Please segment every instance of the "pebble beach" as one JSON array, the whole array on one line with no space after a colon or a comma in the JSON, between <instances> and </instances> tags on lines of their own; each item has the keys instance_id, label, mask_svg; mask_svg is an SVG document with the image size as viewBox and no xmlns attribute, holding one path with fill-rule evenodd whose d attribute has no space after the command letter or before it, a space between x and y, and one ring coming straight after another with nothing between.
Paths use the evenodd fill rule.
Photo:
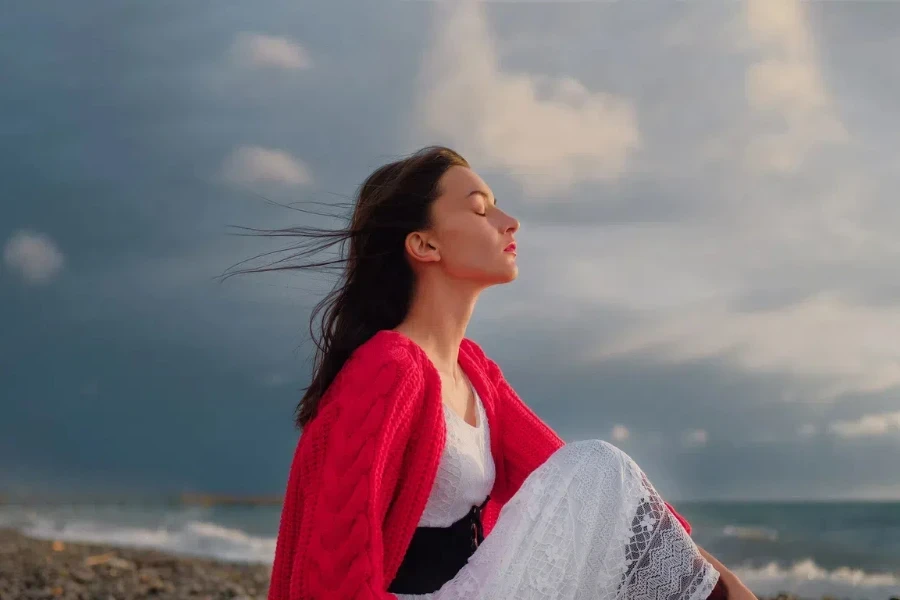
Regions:
<instances>
[{"instance_id":1,"label":"pebble beach","mask_svg":"<svg viewBox=\"0 0 900 600\"><path fill-rule=\"evenodd\" d=\"M37 539L26 536L12 529L0 529L0 600L141 600L145 599L236 600L262 600L266 598L270 573L269 565L232 562L167 553L148 549ZM807 600L787 592L761 600ZM900 596L892 596L874 600L900 600ZM841 600L826 596L820 600Z\"/></svg>"},{"instance_id":2,"label":"pebble beach","mask_svg":"<svg viewBox=\"0 0 900 600\"><path fill-rule=\"evenodd\" d=\"M184 599L207 600L220 599L253 600L266 598L270 573L269 565L234 563L169 554L151 550L35 539L10 529L0 529L0 600L103 600Z\"/></svg>"}]
</instances>

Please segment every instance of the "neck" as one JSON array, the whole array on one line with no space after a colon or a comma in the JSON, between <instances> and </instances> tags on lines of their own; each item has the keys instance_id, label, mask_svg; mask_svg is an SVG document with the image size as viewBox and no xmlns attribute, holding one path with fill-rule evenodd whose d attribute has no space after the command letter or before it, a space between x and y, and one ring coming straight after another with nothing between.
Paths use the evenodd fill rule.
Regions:
<instances>
[{"instance_id":1,"label":"neck","mask_svg":"<svg viewBox=\"0 0 900 600\"><path fill-rule=\"evenodd\" d=\"M464 336L480 290L474 287L462 286L457 282L450 281L444 278L430 278L426 275L421 277L416 287L408 314L396 330L405 335L418 344L439 370L449 374L456 372L460 344Z\"/></svg>"}]
</instances>

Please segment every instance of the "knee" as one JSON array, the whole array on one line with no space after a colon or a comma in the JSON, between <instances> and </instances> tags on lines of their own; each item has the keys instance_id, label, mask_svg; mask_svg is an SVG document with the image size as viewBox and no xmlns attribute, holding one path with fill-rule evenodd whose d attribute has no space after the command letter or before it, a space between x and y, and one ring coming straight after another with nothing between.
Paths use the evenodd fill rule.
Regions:
<instances>
[{"instance_id":1,"label":"knee","mask_svg":"<svg viewBox=\"0 0 900 600\"><path fill-rule=\"evenodd\" d=\"M575 462L583 464L618 466L630 460L625 453L615 446L605 441L598 439L587 439L565 444L556 452L561 460Z\"/></svg>"},{"instance_id":2,"label":"knee","mask_svg":"<svg viewBox=\"0 0 900 600\"><path fill-rule=\"evenodd\" d=\"M609 457L622 455L622 451L612 444L600 439L588 439L575 442L571 445L577 446L579 450L593 457Z\"/></svg>"}]
</instances>

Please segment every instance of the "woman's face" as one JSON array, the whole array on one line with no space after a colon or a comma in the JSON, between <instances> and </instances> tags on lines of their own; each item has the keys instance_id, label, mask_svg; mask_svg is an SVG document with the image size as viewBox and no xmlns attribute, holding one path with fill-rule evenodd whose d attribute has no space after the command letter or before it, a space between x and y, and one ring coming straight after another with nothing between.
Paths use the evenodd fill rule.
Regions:
<instances>
[{"instance_id":1,"label":"woman's face","mask_svg":"<svg viewBox=\"0 0 900 600\"><path fill-rule=\"evenodd\" d=\"M475 172L466 167L454 166L445 173L439 183L440 194L431 207L432 228L420 234L419 247L424 257L452 278L485 286L512 281L517 275L515 235L519 227L519 221L499 209L491 190Z\"/></svg>"}]
</instances>

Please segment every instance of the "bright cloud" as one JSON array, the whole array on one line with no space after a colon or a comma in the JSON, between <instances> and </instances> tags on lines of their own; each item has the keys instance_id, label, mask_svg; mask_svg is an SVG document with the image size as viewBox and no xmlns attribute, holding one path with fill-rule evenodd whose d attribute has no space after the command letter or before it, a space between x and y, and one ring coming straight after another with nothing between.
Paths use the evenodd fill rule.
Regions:
<instances>
[{"instance_id":1,"label":"bright cloud","mask_svg":"<svg viewBox=\"0 0 900 600\"><path fill-rule=\"evenodd\" d=\"M837 421L830 425L829 430L836 435L845 438L878 437L890 434L900 434L900 412L891 412L887 413L865 415L858 419Z\"/></svg>"},{"instance_id":2,"label":"bright cloud","mask_svg":"<svg viewBox=\"0 0 900 600\"><path fill-rule=\"evenodd\" d=\"M237 35L232 46L232 56L237 63L244 66L265 67L275 67L296 70L308 69L312 67L312 61L306 50L301 46L288 38L248 32L244 32Z\"/></svg>"},{"instance_id":3,"label":"bright cloud","mask_svg":"<svg viewBox=\"0 0 900 600\"><path fill-rule=\"evenodd\" d=\"M611 432L611 436L613 441L620 442L627 440L630 436L630 431L625 426L621 425L615 425Z\"/></svg>"},{"instance_id":4,"label":"bright cloud","mask_svg":"<svg viewBox=\"0 0 900 600\"><path fill-rule=\"evenodd\" d=\"M20 230L13 234L5 244L3 256L4 261L8 268L18 272L29 284L48 284L62 269L65 261L63 256L52 239L45 234L24 230Z\"/></svg>"},{"instance_id":5,"label":"bright cloud","mask_svg":"<svg viewBox=\"0 0 900 600\"><path fill-rule=\"evenodd\" d=\"M256 146L244 146L235 150L226 161L224 168L226 176L233 181L242 183L259 182L276 182L291 185L311 184L312 178L310 170L303 162L284 151Z\"/></svg>"},{"instance_id":6,"label":"bright cloud","mask_svg":"<svg viewBox=\"0 0 900 600\"><path fill-rule=\"evenodd\" d=\"M693 447L705 446L708 442L708 432L702 429L695 429L684 433L683 437L683 441L685 445Z\"/></svg>"},{"instance_id":7,"label":"bright cloud","mask_svg":"<svg viewBox=\"0 0 900 600\"><path fill-rule=\"evenodd\" d=\"M744 5L747 28L751 38L764 53L764 57L749 66L746 75L747 100L753 109L764 115L776 117L775 125L756 136L748 150L748 159L756 166L782 172L794 172L800 168L808 154L823 144L847 141L848 134L844 126L834 113L834 104L824 85L803 5L799 0L747 0Z\"/></svg>"},{"instance_id":8,"label":"bright cloud","mask_svg":"<svg viewBox=\"0 0 900 600\"><path fill-rule=\"evenodd\" d=\"M776 373L785 371L818 383L818 396L824 399L832 399L849 392L879 392L900 385L900 356L894 332L900 331L900 308L855 306L836 297L822 294L782 308L741 312L721 306L706 306L695 311L678 311L679 319L664 318L645 327L638 327L598 353L599 358L642 351L655 354L667 362L727 356L747 371Z\"/></svg>"},{"instance_id":9,"label":"bright cloud","mask_svg":"<svg viewBox=\"0 0 900 600\"><path fill-rule=\"evenodd\" d=\"M641 183L683 211L656 217L657 198L641 213L642 197L632 207L639 220L604 222L584 218L578 227L531 224L522 230L522 267L534 316L594 324L588 347L575 354L590 362L635 355L668 363L707 361L726 362L742 372L776 375L788 381L794 398L832 400L851 393L880 393L900 387L900 352L895 333L900 330L900 305L873 298L890 298L900 251L896 236L900 218L891 190L894 161L874 166L846 136L833 98L826 85L802 2L791 0L746 0L744 10L728 16L741 24L748 37L720 50L725 65L741 59L746 65L749 84L736 90L721 87L742 82L672 79L672 89L660 89L660 99L646 99L647 113L675 93L697 113L715 112L729 92L746 93L747 105L728 105L729 117L722 130L707 132L677 153L652 154L672 134L646 121L647 150L633 157L636 170L650 173ZM672 162L676 185L659 190L658 174ZM754 160L747 161L747 147L763 148ZM720 140L712 161L709 140ZM685 5L685 10L705 11L705 5ZM525 306L516 310L517 318L529 312Z\"/></svg>"},{"instance_id":10,"label":"bright cloud","mask_svg":"<svg viewBox=\"0 0 900 600\"><path fill-rule=\"evenodd\" d=\"M621 177L627 168L629 156L640 147L641 139L635 107L629 99L600 91L592 91L573 77L544 77L525 72L505 71L500 66L483 8L479 2L468 1L435 4L439 30L422 67L422 91L420 101L420 124L423 136L444 139L482 167L503 169L522 182L528 191L547 192L564 189L582 181L601 181Z\"/></svg>"}]
</instances>

